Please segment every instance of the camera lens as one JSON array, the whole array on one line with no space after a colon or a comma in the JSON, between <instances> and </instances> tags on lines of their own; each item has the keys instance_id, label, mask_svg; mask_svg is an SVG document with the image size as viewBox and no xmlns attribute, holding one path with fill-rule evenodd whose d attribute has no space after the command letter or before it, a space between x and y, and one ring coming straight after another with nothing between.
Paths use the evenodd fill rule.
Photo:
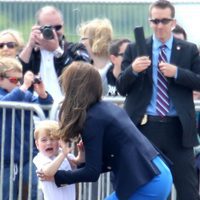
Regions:
<instances>
[{"instance_id":1,"label":"camera lens","mask_svg":"<svg viewBox=\"0 0 200 200\"><path fill-rule=\"evenodd\" d=\"M53 31L51 26L45 26L41 28L41 33L42 31L43 36L46 40L50 40L54 38Z\"/></svg>"}]
</instances>

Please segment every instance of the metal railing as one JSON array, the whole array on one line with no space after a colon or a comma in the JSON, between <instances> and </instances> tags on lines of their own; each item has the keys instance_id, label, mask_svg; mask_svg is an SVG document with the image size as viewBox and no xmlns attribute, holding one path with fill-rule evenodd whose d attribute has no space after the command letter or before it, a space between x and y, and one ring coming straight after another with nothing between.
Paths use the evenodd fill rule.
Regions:
<instances>
[{"instance_id":1,"label":"metal railing","mask_svg":"<svg viewBox=\"0 0 200 200\"><path fill-rule=\"evenodd\" d=\"M12 102L0 102L0 107L2 120L0 123L2 123L1 129L0 142L1 140L0 147L0 151L1 155L0 160L0 200L3 200L2 195L2 186L4 181L3 177L4 173L4 161L3 156L7 148L4 143L6 135L5 134L7 128L6 123L7 116L6 110L9 109L11 113L10 117L12 118L11 137L11 143L10 162L11 174L13 173L14 159L14 142L16 138L15 129L15 120L17 116L16 112L20 112L21 120L21 125L22 128L25 122L25 114L27 111L30 112L30 128L29 132L32 136L34 127L34 116L37 115L38 120L42 120L46 119L44 112L46 111L50 112L48 118L52 120L58 120L58 114L60 106L57 102L51 106L42 106L35 104L24 103ZM100 176L99 180L95 183L79 183L77 189L78 187L77 194L77 199L82 200L99 200L103 199L107 196L112 192L112 188L110 182L110 173L105 173ZM23 152L24 150L23 148L24 142L23 140L25 132L21 127L21 132L19 134L22 142L20 148L19 177L18 199L21 200L23 195L22 191L23 191L22 185L23 175ZM123 106L124 101L125 97L103 97L103 100L108 101L115 103L120 106ZM29 176L28 191L27 195L29 200L31 199L32 175L31 173L33 165L31 161L29 164ZM33 137L30 137L30 141L29 158L32 162L32 155ZM12 191L13 187L12 180L12 176L10 176L10 186L8 190L10 196L10 200L12 200ZM200 100L195 100L195 107L196 111L200 112ZM172 199L175 199L175 190L173 189L172 195ZM38 200L40 200L43 198L38 196Z\"/></svg>"},{"instance_id":2,"label":"metal railing","mask_svg":"<svg viewBox=\"0 0 200 200\"><path fill-rule=\"evenodd\" d=\"M34 125L33 116L36 115L40 120L44 120L45 116L43 111L39 105L35 104L26 103L10 102L0 102L0 106L1 114L0 112L1 122L1 131L0 129L1 134L0 141L1 141L0 148L1 155L0 164L0 199L3 199L3 186L5 178L9 178L9 185L7 193L9 193L9 199L12 200L13 198L13 173L15 177L17 173L19 176L18 195L18 199L21 200L23 195L23 181L24 159L24 155L24 151L29 151L29 157L28 161L29 165L28 185L28 189L27 196L28 200L31 199L32 177L32 170L33 166L32 162L33 148L33 129ZM8 162L7 166L9 166L10 170L10 177L5 177L4 174L5 166L5 162ZM29 149L24 149L25 139L25 134L29 134ZM10 161L7 160L5 161L4 155L10 148ZM10 146L5 146L6 137L10 137ZM15 148L18 141L20 145L20 152L15 152ZM19 156L19 163L16 165L14 158L15 156ZM28 123L29 130L25 130L23 126ZM18 126L21 131L18 133ZM30 121L24 121L30 119Z\"/></svg>"}]
</instances>

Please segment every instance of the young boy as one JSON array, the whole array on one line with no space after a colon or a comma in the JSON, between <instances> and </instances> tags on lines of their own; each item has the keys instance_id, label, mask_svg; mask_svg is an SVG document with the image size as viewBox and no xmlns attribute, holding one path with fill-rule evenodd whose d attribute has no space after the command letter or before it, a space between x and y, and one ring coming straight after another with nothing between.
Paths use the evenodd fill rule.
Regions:
<instances>
[{"instance_id":1,"label":"young boy","mask_svg":"<svg viewBox=\"0 0 200 200\"><path fill-rule=\"evenodd\" d=\"M72 159L72 155L68 154L67 153L67 157L65 156L59 147L59 143L58 128L59 130L58 122L49 120L45 120L38 123L34 133L35 143L39 152L34 158L33 161L39 171L47 172L47 173L51 178L55 174L58 169L63 170L70 170L75 166L71 166L67 158L68 157ZM53 178L47 181L41 181L41 185L45 200L53 200L57 199L62 200L75 200L75 184L70 185L66 185L62 187L58 188L55 183L53 179Z\"/></svg>"},{"instance_id":2,"label":"young boy","mask_svg":"<svg viewBox=\"0 0 200 200\"><path fill-rule=\"evenodd\" d=\"M0 150L3 151L4 148L4 154L3 158L0 158L0 162L2 159L4 162L3 193L2 198L5 200L9 199L9 195L10 179L9 181L10 173L13 177L13 192L12 190L13 199L17 199L18 192L19 188L19 180L18 182L19 174L19 165L21 157L20 156L20 148L22 144L21 137L21 131L24 130L23 147L24 148L23 155L23 184L27 184L29 179L29 162L33 162L29 158L31 146L30 147L31 125L32 118L31 112L26 110L24 113L24 121L21 120L23 119L21 110L15 109L15 118L13 122L11 109L6 109L5 116L5 131L2 132L2 127L3 109L0 109L0 145L2 142L3 134L5 137L5 141L3 146ZM53 103L53 99L45 90L44 84L42 82L38 84L33 84L34 80L34 76L32 72L29 71L24 74L24 79L22 73L22 66L19 61L14 58L8 57L0 58L0 101L26 102L28 103L51 104ZM37 199L37 177L35 173L35 169L32 169L32 199ZM11 160L11 144L12 128L14 128L14 154L12 155L14 158L14 173L11 174L12 170L11 170L10 166ZM38 96L39 97L34 96L28 89L33 85L34 89ZM21 85L20 80L24 80ZM33 148L33 156L35 152L36 153Z\"/></svg>"}]
</instances>

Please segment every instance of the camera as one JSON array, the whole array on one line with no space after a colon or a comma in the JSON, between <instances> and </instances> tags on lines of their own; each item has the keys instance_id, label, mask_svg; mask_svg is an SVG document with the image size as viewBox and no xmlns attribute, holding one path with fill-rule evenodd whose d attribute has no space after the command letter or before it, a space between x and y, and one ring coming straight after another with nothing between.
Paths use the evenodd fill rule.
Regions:
<instances>
[{"instance_id":1,"label":"camera","mask_svg":"<svg viewBox=\"0 0 200 200\"><path fill-rule=\"evenodd\" d=\"M42 80L41 81L41 77L36 76L34 79L33 84L40 84Z\"/></svg>"},{"instance_id":2,"label":"camera","mask_svg":"<svg viewBox=\"0 0 200 200\"><path fill-rule=\"evenodd\" d=\"M52 26L48 25L46 25L41 27L40 26L40 30L43 35L43 36L46 40L50 40L54 38L54 36Z\"/></svg>"}]
</instances>

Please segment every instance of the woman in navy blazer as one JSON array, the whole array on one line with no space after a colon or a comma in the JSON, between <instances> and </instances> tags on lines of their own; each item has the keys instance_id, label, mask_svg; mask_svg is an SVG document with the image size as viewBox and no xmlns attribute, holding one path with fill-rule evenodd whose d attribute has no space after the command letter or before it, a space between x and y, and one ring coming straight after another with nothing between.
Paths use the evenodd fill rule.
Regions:
<instances>
[{"instance_id":1,"label":"woman in navy blazer","mask_svg":"<svg viewBox=\"0 0 200 200\"><path fill-rule=\"evenodd\" d=\"M161 158L158 152L147 139L134 125L124 110L116 105L101 100L102 91L101 80L99 73L93 66L88 63L80 62L74 62L61 74L61 81L65 97L59 113L61 139L66 142L76 139L81 137L85 150L85 163L78 168L72 171L66 171L58 170L54 177L57 186L81 182L92 182L97 180L102 172L112 171L114 175L114 186L115 192L105 199L108 200L140 200L164 200L168 197L172 184L172 177L169 169Z\"/></svg>"}]
</instances>

